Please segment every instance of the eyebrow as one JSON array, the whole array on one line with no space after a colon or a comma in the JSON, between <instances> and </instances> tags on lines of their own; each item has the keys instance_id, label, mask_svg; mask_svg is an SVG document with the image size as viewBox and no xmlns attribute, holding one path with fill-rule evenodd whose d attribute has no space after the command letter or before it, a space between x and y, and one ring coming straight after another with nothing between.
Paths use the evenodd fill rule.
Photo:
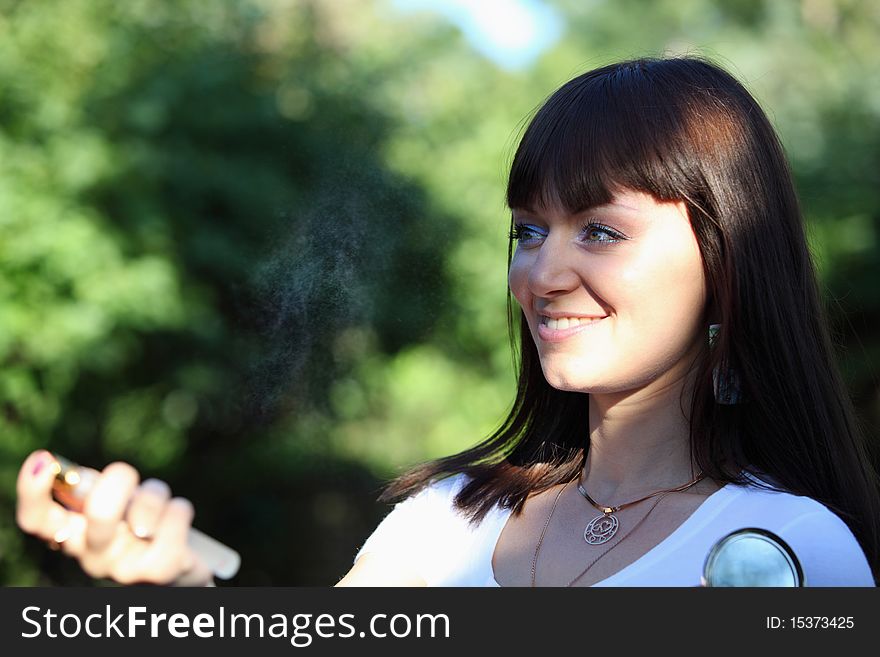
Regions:
<instances>
[{"instance_id":1,"label":"eyebrow","mask_svg":"<svg viewBox=\"0 0 880 657\"><path fill-rule=\"evenodd\" d=\"M640 212L640 209L618 202L613 201L608 203L600 205L585 209L584 211L597 210L610 209L621 208L633 212Z\"/></svg>"},{"instance_id":2,"label":"eyebrow","mask_svg":"<svg viewBox=\"0 0 880 657\"><path fill-rule=\"evenodd\" d=\"M570 214L577 215L592 211L611 210L618 208L636 213L641 213L640 209L615 201L607 203L588 207L578 210ZM513 214L518 211L539 216L541 213L531 206L518 206L510 209Z\"/></svg>"}]
</instances>

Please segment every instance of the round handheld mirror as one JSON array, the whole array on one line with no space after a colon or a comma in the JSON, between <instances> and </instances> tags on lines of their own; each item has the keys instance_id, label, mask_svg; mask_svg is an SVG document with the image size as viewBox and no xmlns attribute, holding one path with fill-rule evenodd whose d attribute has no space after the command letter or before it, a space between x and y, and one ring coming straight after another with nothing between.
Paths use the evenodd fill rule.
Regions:
<instances>
[{"instance_id":1,"label":"round handheld mirror","mask_svg":"<svg viewBox=\"0 0 880 657\"><path fill-rule=\"evenodd\" d=\"M720 539L710 550L703 567L702 585L708 587L805 587L805 580L801 566L792 549L778 536L767 530L755 528L745 528L733 532Z\"/></svg>"}]
</instances>

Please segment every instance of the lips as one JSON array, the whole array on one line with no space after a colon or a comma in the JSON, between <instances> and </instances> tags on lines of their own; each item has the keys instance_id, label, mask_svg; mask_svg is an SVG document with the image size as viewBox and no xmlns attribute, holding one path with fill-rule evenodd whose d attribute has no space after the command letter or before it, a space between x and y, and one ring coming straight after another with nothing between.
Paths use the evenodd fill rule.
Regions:
<instances>
[{"instance_id":1,"label":"lips","mask_svg":"<svg viewBox=\"0 0 880 657\"><path fill-rule=\"evenodd\" d=\"M552 318L542 314L538 326L538 337L545 342L559 342L577 334L587 331L595 330L607 316L599 317L594 316L590 317L567 316Z\"/></svg>"}]
</instances>

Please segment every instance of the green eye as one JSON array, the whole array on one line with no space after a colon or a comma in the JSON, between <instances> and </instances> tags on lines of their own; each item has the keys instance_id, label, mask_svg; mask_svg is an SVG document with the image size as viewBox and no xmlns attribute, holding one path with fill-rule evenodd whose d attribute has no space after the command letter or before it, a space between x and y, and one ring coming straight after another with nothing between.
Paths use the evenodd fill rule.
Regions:
<instances>
[{"instance_id":1,"label":"green eye","mask_svg":"<svg viewBox=\"0 0 880 657\"><path fill-rule=\"evenodd\" d=\"M583 230L587 237L586 242L591 243L598 243L609 244L618 242L625 239L621 234L607 226L600 224L591 222L583 226ZM599 236L594 240L593 236Z\"/></svg>"}]
</instances>

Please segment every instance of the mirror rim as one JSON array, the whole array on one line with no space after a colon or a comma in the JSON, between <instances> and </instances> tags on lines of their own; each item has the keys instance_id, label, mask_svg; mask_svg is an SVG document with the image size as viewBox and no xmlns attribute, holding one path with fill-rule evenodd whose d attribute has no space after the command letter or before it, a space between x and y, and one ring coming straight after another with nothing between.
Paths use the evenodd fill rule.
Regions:
<instances>
[{"instance_id":1,"label":"mirror rim","mask_svg":"<svg viewBox=\"0 0 880 657\"><path fill-rule=\"evenodd\" d=\"M730 532L717 541L710 550L704 562L701 581L703 587L712 587L709 583L709 571L723 548L739 536L745 534L756 535L779 548L789 565L795 577L796 581L793 587L805 587L806 583L802 567L793 550L781 537L767 529L752 527L745 527Z\"/></svg>"}]
</instances>

